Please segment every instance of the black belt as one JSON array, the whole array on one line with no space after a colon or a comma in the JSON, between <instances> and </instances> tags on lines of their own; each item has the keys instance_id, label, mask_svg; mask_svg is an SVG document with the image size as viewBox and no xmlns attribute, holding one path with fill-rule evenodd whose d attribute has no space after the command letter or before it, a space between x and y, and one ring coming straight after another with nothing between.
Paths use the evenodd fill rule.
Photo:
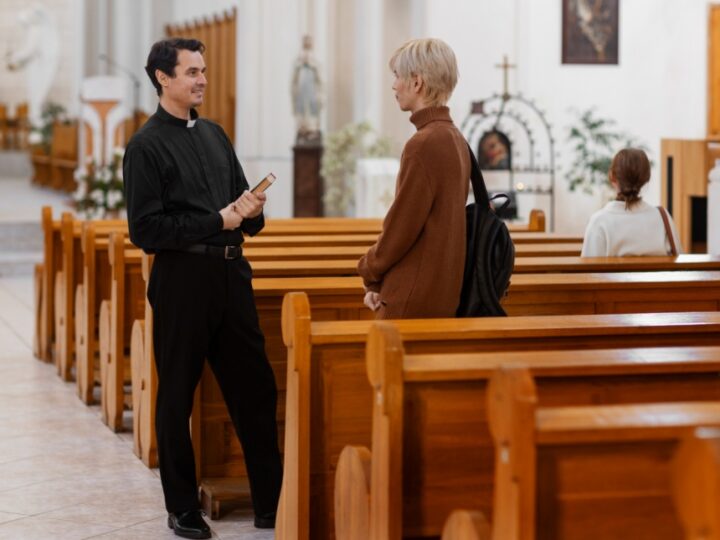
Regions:
<instances>
[{"instance_id":1,"label":"black belt","mask_svg":"<svg viewBox=\"0 0 720 540\"><path fill-rule=\"evenodd\" d=\"M232 260L242 256L242 246L231 245L225 246L218 246L203 244L194 244L180 250L186 252L221 257L227 260Z\"/></svg>"}]
</instances>

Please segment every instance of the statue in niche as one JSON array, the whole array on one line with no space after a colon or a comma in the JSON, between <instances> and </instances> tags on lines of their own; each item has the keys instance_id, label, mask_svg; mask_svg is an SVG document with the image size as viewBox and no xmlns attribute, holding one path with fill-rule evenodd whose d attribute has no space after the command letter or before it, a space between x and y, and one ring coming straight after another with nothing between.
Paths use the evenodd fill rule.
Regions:
<instances>
[{"instance_id":1,"label":"statue in niche","mask_svg":"<svg viewBox=\"0 0 720 540\"><path fill-rule=\"evenodd\" d=\"M26 74L26 81L29 119L32 126L37 126L41 125L41 109L54 80L59 61L59 44L57 26L53 16L43 7L36 5L18 13L17 20L24 30L25 41L21 47L15 50L9 49L6 55L6 65L10 71L17 71L24 70Z\"/></svg>"},{"instance_id":2,"label":"statue in niche","mask_svg":"<svg viewBox=\"0 0 720 540\"><path fill-rule=\"evenodd\" d=\"M482 135L478 145L478 160L480 168L486 170L511 170L511 144L509 138L502 132L493 128Z\"/></svg>"},{"instance_id":3,"label":"statue in niche","mask_svg":"<svg viewBox=\"0 0 720 540\"><path fill-rule=\"evenodd\" d=\"M302 51L295 62L293 69L291 90L292 96L293 113L296 121L296 144L307 144L318 143L321 137L320 130L320 116L321 102L320 98L321 84L318 66L312 55L312 36L304 35L302 42Z\"/></svg>"}]
</instances>

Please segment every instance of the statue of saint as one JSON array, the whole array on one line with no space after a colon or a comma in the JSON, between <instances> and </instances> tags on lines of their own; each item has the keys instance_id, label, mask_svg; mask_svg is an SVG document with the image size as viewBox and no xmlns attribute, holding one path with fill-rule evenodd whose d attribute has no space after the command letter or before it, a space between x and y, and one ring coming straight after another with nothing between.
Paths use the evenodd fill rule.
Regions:
<instances>
[{"instance_id":1,"label":"statue of saint","mask_svg":"<svg viewBox=\"0 0 720 540\"><path fill-rule=\"evenodd\" d=\"M297 135L296 140L298 144L316 142L320 140L320 114L321 104L320 99L321 83L317 64L312 56L312 37L307 35L303 37L302 44L303 48L301 53L294 63L291 86L293 110L296 122Z\"/></svg>"},{"instance_id":2,"label":"statue of saint","mask_svg":"<svg viewBox=\"0 0 720 540\"><path fill-rule=\"evenodd\" d=\"M50 90L58 67L59 43L57 27L54 19L50 13L42 7L36 6L20 12L17 17L18 22L24 29L25 42L19 50L9 50L6 56L6 64L10 71L25 70L28 102L28 114L31 125L36 126L40 125L42 105Z\"/></svg>"}]
</instances>

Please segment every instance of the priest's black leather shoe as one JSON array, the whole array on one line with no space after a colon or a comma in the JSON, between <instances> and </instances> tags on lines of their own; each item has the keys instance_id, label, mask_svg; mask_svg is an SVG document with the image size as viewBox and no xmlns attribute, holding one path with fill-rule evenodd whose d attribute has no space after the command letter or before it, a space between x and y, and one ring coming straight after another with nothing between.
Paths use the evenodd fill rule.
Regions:
<instances>
[{"instance_id":1,"label":"priest's black leather shoe","mask_svg":"<svg viewBox=\"0 0 720 540\"><path fill-rule=\"evenodd\" d=\"M268 513L270 514L255 515L254 522L254 527L261 529L271 529L275 528L276 513Z\"/></svg>"},{"instance_id":2,"label":"priest's black leather shoe","mask_svg":"<svg viewBox=\"0 0 720 540\"><path fill-rule=\"evenodd\" d=\"M185 538L194 539L207 539L211 538L211 531L209 527L202 517L200 510L192 510L187 512L177 513L169 513L168 518L168 527L174 530L175 535Z\"/></svg>"}]
</instances>

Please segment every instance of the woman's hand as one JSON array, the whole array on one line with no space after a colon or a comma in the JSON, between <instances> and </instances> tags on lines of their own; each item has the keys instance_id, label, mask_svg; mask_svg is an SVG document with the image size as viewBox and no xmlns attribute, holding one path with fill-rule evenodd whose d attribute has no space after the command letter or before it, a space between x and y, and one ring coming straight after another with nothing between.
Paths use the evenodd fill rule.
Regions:
<instances>
[{"instance_id":1,"label":"woman's hand","mask_svg":"<svg viewBox=\"0 0 720 540\"><path fill-rule=\"evenodd\" d=\"M364 303L367 307L373 311L377 311L381 306L382 302L380 298L380 294L372 291L367 291L364 298Z\"/></svg>"}]
</instances>

